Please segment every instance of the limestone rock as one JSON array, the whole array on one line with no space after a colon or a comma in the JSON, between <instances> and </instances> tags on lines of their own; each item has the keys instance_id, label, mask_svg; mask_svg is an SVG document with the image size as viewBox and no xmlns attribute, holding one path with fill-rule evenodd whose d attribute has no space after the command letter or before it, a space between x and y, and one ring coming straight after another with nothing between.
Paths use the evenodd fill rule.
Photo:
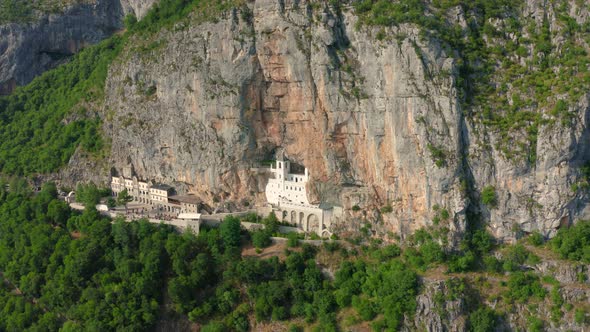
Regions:
<instances>
[{"instance_id":1,"label":"limestone rock","mask_svg":"<svg viewBox=\"0 0 590 332\"><path fill-rule=\"evenodd\" d=\"M148 8L157 0L107 0L101 1L95 0L72 5L64 9L62 13L37 13L32 22L0 25L0 94L10 94L16 86L24 85L45 71L62 63L85 46L96 43L108 37L118 30L122 28L122 18L129 13L134 13L138 16L144 16Z\"/></svg>"},{"instance_id":2,"label":"limestone rock","mask_svg":"<svg viewBox=\"0 0 590 332\"><path fill-rule=\"evenodd\" d=\"M350 207L359 204L366 212L364 222L373 222L375 235L382 235L389 231L407 234L418 228L430 225L435 204L447 209L452 217L448 226L457 241L465 230L466 211L471 206L480 210L484 219L490 220L491 231L500 239L511 240L515 227L526 232L537 230L548 236L553 235L558 227L588 214L587 199L570 191L571 185L579 176L577 167L590 155L587 146L590 111L587 95L571 108L578 116L571 129L543 126L539 129L536 165L530 166L507 160L495 148L484 149L485 142L498 140L496 133L463 117L454 86L455 60L438 41L421 36L419 29L410 25L384 29L385 34L398 38L380 41L375 38L380 29L356 28L358 19L349 7L338 13L328 3L312 10L297 1L257 0L222 16L218 20L160 32L150 43L159 42L159 48L138 53L134 45L129 46L124 55L111 69L107 84L107 112L113 120L105 122L105 131L113 143L111 161L115 168L133 166L141 176L168 182L186 183L188 189L209 200L217 196L236 201L251 196L253 201L263 202L259 178L249 170L260 161L272 158L274 149L283 148L290 159L309 168L312 178L310 192L312 198L344 207L346 215L338 229L355 229ZM470 179L479 190L488 185L495 185L499 204L493 210L468 199L463 182ZM351 203L352 195L362 187L363 199ZM390 204L394 212L381 215L378 209ZM240 15L243 10L251 11L251 15ZM457 19L462 20L463 14L458 10Z\"/></svg>"}]
</instances>

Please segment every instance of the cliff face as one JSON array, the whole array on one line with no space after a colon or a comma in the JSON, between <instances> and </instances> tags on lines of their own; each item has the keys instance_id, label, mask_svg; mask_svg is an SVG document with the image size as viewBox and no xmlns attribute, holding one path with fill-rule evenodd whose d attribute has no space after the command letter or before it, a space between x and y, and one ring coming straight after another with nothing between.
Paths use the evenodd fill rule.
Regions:
<instances>
[{"instance_id":1,"label":"cliff face","mask_svg":"<svg viewBox=\"0 0 590 332\"><path fill-rule=\"evenodd\" d=\"M250 10L235 11L217 22L190 26L176 32L163 32L146 45L157 45L157 49L138 47L142 52L130 47L124 60L114 65L107 83L107 132L111 136L113 165L120 170L132 166L139 176L167 182L183 182L204 197L220 196L235 199L259 193L264 186L248 171L257 161L272 158L274 148L283 147L289 159L310 168L315 183L316 198L350 207L356 203L369 209L391 203L395 210L386 220L388 229L420 227L427 222L432 204L443 204L460 214L464 208L464 199L458 189L460 168L458 154L461 132L461 117L456 105L451 78L431 80L426 77L427 72L453 71L453 61L444 54L435 42L421 42L416 29L404 27L397 32L408 36L397 43L376 43L368 31L353 29L357 19L349 10L339 16L328 8L312 12L276 1L256 1ZM437 167L428 150L428 145L444 148L450 157L444 167ZM457 228L464 227L458 216Z\"/></svg>"},{"instance_id":2,"label":"cliff face","mask_svg":"<svg viewBox=\"0 0 590 332\"><path fill-rule=\"evenodd\" d=\"M374 222L372 229L380 234L390 231L405 234L432 223L434 205L449 209L451 217L447 225L453 234L461 234L466 228L465 215L467 205L481 210L483 217L490 220L491 230L499 238L509 239L515 236L514 224L524 231L538 230L550 236L559 225L584 214L587 200L581 193L575 194L570 187L579 177L578 167L590 157L587 145L590 113L587 94L570 109L575 115L572 127L544 126L539 127L536 153L539 157L533 165L508 160L490 144L500 139L493 130L463 115L455 87L457 67L452 54L434 38L423 37L418 28L408 25L384 29L357 27L358 18L350 7L337 11L328 5L310 6L291 1L259 0L225 15L214 22L208 22L199 15L194 15L190 24L179 24L170 31L164 30L150 40L135 40L109 71L105 112L105 131L112 141L111 164L118 171L129 172L132 168L140 177L170 183L196 193L213 205L214 197L229 201L243 200L262 201L264 180L249 169L259 161L272 158L275 148L284 148L288 158L310 169L313 183L309 190L315 199L343 206L346 212L343 220L333 227L342 231L359 229L364 222ZM498 205L492 209L477 202L477 192L487 185L495 185ZM389 204L394 212L382 214L378 209ZM468 183L474 183L475 194L467 195ZM354 213L350 208L358 204L364 211ZM375 37L383 34L394 37L381 41Z\"/></svg>"},{"instance_id":3,"label":"cliff face","mask_svg":"<svg viewBox=\"0 0 590 332\"><path fill-rule=\"evenodd\" d=\"M85 46L96 43L108 37L118 30L122 28L122 18L129 13L133 13L139 17L143 16L155 0L107 0L103 1L86 1L66 6L61 13L52 13L34 12L34 18L29 22L4 24L0 26L0 94L10 94L16 86L24 85L45 71L62 63Z\"/></svg>"},{"instance_id":4,"label":"cliff face","mask_svg":"<svg viewBox=\"0 0 590 332\"><path fill-rule=\"evenodd\" d=\"M541 317L545 322L543 327L545 331L583 331L588 325L582 322L576 322L574 315L574 310L564 310L559 306L559 315L554 315L555 301L562 301L571 305L575 308L584 307L590 294L587 286L589 282L581 283L574 279L566 278L560 280L559 275L575 273L580 269L561 261L560 268L562 272L544 269L542 264L534 267L537 271L551 275L556 275L561 284L557 287L557 291L552 289L557 286L544 285L549 295L542 300L538 300L533 304L527 303L511 302L502 297L506 290L502 288L501 282L504 278L500 276L479 276L474 278L442 277L427 277L423 280L422 293L416 297L417 309L414 315L405 319L402 331L427 331L431 332L446 331L468 331L470 316L481 304L506 314L497 317L494 326L497 331L510 331L531 330L531 317Z\"/></svg>"}]
</instances>

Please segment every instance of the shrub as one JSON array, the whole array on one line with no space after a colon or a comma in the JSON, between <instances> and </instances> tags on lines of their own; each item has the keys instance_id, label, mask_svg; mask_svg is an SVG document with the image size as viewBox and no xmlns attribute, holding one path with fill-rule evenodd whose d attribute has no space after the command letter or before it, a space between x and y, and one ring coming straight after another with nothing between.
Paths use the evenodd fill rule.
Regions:
<instances>
[{"instance_id":1,"label":"shrub","mask_svg":"<svg viewBox=\"0 0 590 332\"><path fill-rule=\"evenodd\" d=\"M484 187L481 193L481 199L482 203L490 207L495 207L497 203L497 198L496 194L495 187L490 185L491 186L488 186Z\"/></svg>"},{"instance_id":2,"label":"shrub","mask_svg":"<svg viewBox=\"0 0 590 332\"><path fill-rule=\"evenodd\" d=\"M393 212L393 210L392 206L388 204L388 205L385 206L381 208L381 212L384 214Z\"/></svg>"},{"instance_id":3,"label":"shrub","mask_svg":"<svg viewBox=\"0 0 590 332\"><path fill-rule=\"evenodd\" d=\"M547 292L542 286L539 280L539 277L531 273L515 272L510 275L507 286L508 286L508 291L506 295L509 299L514 300L520 302L526 302L529 298L534 297L540 300L544 298Z\"/></svg>"},{"instance_id":4,"label":"shrub","mask_svg":"<svg viewBox=\"0 0 590 332\"><path fill-rule=\"evenodd\" d=\"M219 228L220 235L226 248L235 247L239 247L241 240L241 225L239 219L230 215L230 216L225 217Z\"/></svg>"},{"instance_id":5,"label":"shrub","mask_svg":"<svg viewBox=\"0 0 590 332\"><path fill-rule=\"evenodd\" d=\"M393 244L392 245L388 245L384 247L381 251L381 255L383 259L389 259L397 257L401 254L401 250L398 245Z\"/></svg>"},{"instance_id":6,"label":"shrub","mask_svg":"<svg viewBox=\"0 0 590 332\"><path fill-rule=\"evenodd\" d=\"M200 331L203 332L222 332L226 331L226 329L223 323L215 321L213 321L203 326Z\"/></svg>"},{"instance_id":7,"label":"shrub","mask_svg":"<svg viewBox=\"0 0 590 332\"><path fill-rule=\"evenodd\" d=\"M295 324L291 324L288 329L288 332L302 332L305 330L300 326Z\"/></svg>"},{"instance_id":8,"label":"shrub","mask_svg":"<svg viewBox=\"0 0 590 332\"><path fill-rule=\"evenodd\" d=\"M498 273L502 271L502 262L492 255L487 255L489 256L484 256L483 261L484 266L486 271L494 273Z\"/></svg>"},{"instance_id":9,"label":"shrub","mask_svg":"<svg viewBox=\"0 0 590 332\"><path fill-rule=\"evenodd\" d=\"M469 325L469 331L478 332L491 332L495 330L497 317L493 309L486 307L481 307L469 315L469 319L468 323Z\"/></svg>"},{"instance_id":10,"label":"shrub","mask_svg":"<svg viewBox=\"0 0 590 332\"><path fill-rule=\"evenodd\" d=\"M357 212L361 210L362 209L358 206L360 205L356 205L352 206L352 211Z\"/></svg>"},{"instance_id":11,"label":"shrub","mask_svg":"<svg viewBox=\"0 0 590 332\"><path fill-rule=\"evenodd\" d=\"M535 232L534 232L527 238L529 244L536 246L541 246L544 242L544 237L537 231Z\"/></svg>"},{"instance_id":12,"label":"shrub","mask_svg":"<svg viewBox=\"0 0 590 332\"><path fill-rule=\"evenodd\" d=\"M361 319L365 321L370 321L377 315L374 308L374 304L369 300L365 298L357 296L352 297L352 305L355 309L361 318Z\"/></svg>"},{"instance_id":13,"label":"shrub","mask_svg":"<svg viewBox=\"0 0 590 332\"><path fill-rule=\"evenodd\" d=\"M257 248L264 248L270 245L272 241L271 241L269 232L265 230L258 230L252 233L252 241L253 245Z\"/></svg>"},{"instance_id":14,"label":"shrub","mask_svg":"<svg viewBox=\"0 0 590 332\"><path fill-rule=\"evenodd\" d=\"M287 246L290 247L295 247L299 246L299 235L296 233L298 232L291 232L287 234Z\"/></svg>"},{"instance_id":15,"label":"shrub","mask_svg":"<svg viewBox=\"0 0 590 332\"><path fill-rule=\"evenodd\" d=\"M518 269L522 265L526 263L532 265L539 263L539 257L535 255L528 250L521 244L517 244L508 248L504 257L505 261L504 263L506 271L514 271Z\"/></svg>"},{"instance_id":16,"label":"shrub","mask_svg":"<svg viewBox=\"0 0 590 332\"><path fill-rule=\"evenodd\" d=\"M439 168L443 168L446 164L446 154L444 150L429 143L427 146L428 150L430 151L431 157L435 163L435 165Z\"/></svg>"},{"instance_id":17,"label":"shrub","mask_svg":"<svg viewBox=\"0 0 590 332\"><path fill-rule=\"evenodd\" d=\"M542 332L544 328L544 324L543 320L533 316L530 316L528 319L528 331L535 332Z\"/></svg>"},{"instance_id":18,"label":"shrub","mask_svg":"<svg viewBox=\"0 0 590 332\"><path fill-rule=\"evenodd\" d=\"M573 226L569 228L561 228L558 232L557 236L550 241L552 250L556 252L563 258L577 261L581 261L585 263L590 263L590 221L586 220L580 220Z\"/></svg>"},{"instance_id":19,"label":"shrub","mask_svg":"<svg viewBox=\"0 0 590 332\"><path fill-rule=\"evenodd\" d=\"M574 319L577 324L582 325L587 323L588 321L587 315L585 310L581 308L577 308L574 314Z\"/></svg>"}]
</instances>

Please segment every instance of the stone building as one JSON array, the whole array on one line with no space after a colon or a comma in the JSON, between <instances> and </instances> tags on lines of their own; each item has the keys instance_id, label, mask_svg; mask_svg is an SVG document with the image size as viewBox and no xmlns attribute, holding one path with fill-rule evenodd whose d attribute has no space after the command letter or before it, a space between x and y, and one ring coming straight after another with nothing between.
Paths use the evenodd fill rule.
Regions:
<instances>
[{"instance_id":1,"label":"stone building","mask_svg":"<svg viewBox=\"0 0 590 332\"><path fill-rule=\"evenodd\" d=\"M330 208L323 208L319 205L311 204L307 196L307 185L310 175L308 169L306 168L299 172L292 170L292 166L290 161L286 159L281 153L275 163L270 165L270 176L265 191L267 201L275 212L280 220L295 225L304 231L309 232L314 232L321 236L331 236L329 229L331 224L334 209Z\"/></svg>"},{"instance_id":2,"label":"stone building","mask_svg":"<svg viewBox=\"0 0 590 332\"><path fill-rule=\"evenodd\" d=\"M115 198L122 190L127 189L128 193L133 197L133 201L138 203L147 204L160 209L162 211L176 213L198 213L199 204L201 203L199 199L192 195L175 195L175 191L173 187L163 184L152 184L149 182L140 180L135 177L131 178L119 177L111 177L111 186L112 194Z\"/></svg>"},{"instance_id":3,"label":"stone building","mask_svg":"<svg viewBox=\"0 0 590 332\"><path fill-rule=\"evenodd\" d=\"M172 196L168 198L169 203L180 207L180 213L197 213L199 205L201 204L201 200L195 196L190 194L188 195L178 195Z\"/></svg>"}]
</instances>

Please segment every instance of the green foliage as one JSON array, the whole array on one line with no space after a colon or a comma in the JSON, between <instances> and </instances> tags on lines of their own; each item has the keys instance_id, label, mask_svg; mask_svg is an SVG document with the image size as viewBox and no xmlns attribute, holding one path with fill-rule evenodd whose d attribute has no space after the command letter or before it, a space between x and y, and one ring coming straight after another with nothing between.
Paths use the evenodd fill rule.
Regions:
<instances>
[{"instance_id":1,"label":"green foliage","mask_svg":"<svg viewBox=\"0 0 590 332\"><path fill-rule=\"evenodd\" d=\"M373 302L363 297L353 296L352 301L352 305L359 315L363 321L369 321L373 319L376 315L375 306Z\"/></svg>"},{"instance_id":2,"label":"green foliage","mask_svg":"<svg viewBox=\"0 0 590 332\"><path fill-rule=\"evenodd\" d=\"M104 143L98 134L101 122L92 115L81 120L63 121L75 112L85 115L92 112L80 106L101 98L109 64L119 53L124 40L120 37L116 36L95 46L86 48L75 56L71 62L45 73L26 86L17 88L12 95L0 98L0 172L8 174L26 175L34 173L45 173L54 171L67 162L78 146L90 153L97 154L103 149Z\"/></svg>"},{"instance_id":3,"label":"green foliage","mask_svg":"<svg viewBox=\"0 0 590 332\"><path fill-rule=\"evenodd\" d=\"M430 151L431 157L434 161L436 166L440 168L446 166L446 155L445 151L441 148L433 145L429 143L427 146L428 150Z\"/></svg>"},{"instance_id":4,"label":"green foliage","mask_svg":"<svg viewBox=\"0 0 590 332\"><path fill-rule=\"evenodd\" d=\"M125 28L132 31L137 23L137 19L135 15L131 13L125 16L123 21Z\"/></svg>"},{"instance_id":5,"label":"green foliage","mask_svg":"<svg viewBox=\"0 0 590 332\"><path fill-rule=\"evenodd\" d=\"M123 189L117 196L117 204L127 206L128 203L132 201L133 201L133 197L128 193L127 189Z\"/></svg>"},{"instance_id":6,"label":"green foliage","mask_svg":"<svg viewBox=\"0 0 590 332\"><path fill-rule=\"evenodd\" d=\"M0 205L0 270L7 281L0 289L0 330L56 330L81 329L112 330L116 328L130 330L143 330L152 326L156 321L160 291L164 286L163 272L167 265L164 246L168 236L177 236L170 227L155 225L144 222L117 222L112 224L90 208L81 214L71 212L67 206L56 200L54 187L45 187L35 197L25 192L10 192ZM73 238L70 232L80 232L82 236ZM22 294L12 291L18 286Z\"/></svg>"},{"instance_id":7,"label":"green foliage","mask_svg":"<svg viewBox=\"0 0 590 332\"><path fill-rule=\"evenodd\" d=\"M82 184L78 184L76 191L76 200L82 204L87 207L93 207L100 202L101 195L100 191L94 183L90 183L84 184L80 183Z\"/></svg>"},{"instance_id":8,"label":"green foliage","mask_svg":"<svg viewBox=\"0 0 590 332\"><path fill-rule=\"evenodd\" d=\"M586 263L590 263L590 221L584 220L580 220L574 225L568 228L561 228L558 233L550 242L551 248L563 258L582 262Z\"/></svg>"},{"instance_id":9,"label":"green foliage","mask_svg":"<svg viewBox=\"0 0 590 332\"><path fill-rule=\"evenodd\" d=\"M270 245L272 241L271 240L271 234L265 229L263 230L258 230L253 232L252 235L252 242L255 248L264 248Z\"/></svg>"},{"instance_id":10,"label":"green foliage","mask_svg":"<svg viewBox=\"0 0 590 332\"><path fill-rule=\"evenodd\" d=\"M357 212L361 210L361 208L357 205L353 205L352 207L352 211Z\"/></svg>"},{"instance_id":11,"label":"green foliage","mask_svg":"<svg viewBox=\"0 0 590 332\"><path fill-rule=\"evenodd\" d=\"M376 311L383 314L386 326L392 329L397 329L401 323L405 314L411 314L415 310L416 302L415 295L416 297L418 286L418 279L416 273L410 270L398 261L394 260L388 263L382 264L367 273L367 278L362 287L363 293L370 297L375 303Z\"/></svg>"},{"instance_id":12,"label":"green foliage","mask_svg":"<svg viewBox=\"0 0 590 332\"><path fill-rule=\"evenodd\" d=\"M530 298L534 298L541 300L544 298L547 292L542 286L539 280L539 277L531 273L515 272L510 275L507 285L508 285L508 290L506 293L506 298L513 301L522 302L527 302Z\"/></svg>"},{"instance_id":13,"label":"green foliage","mask_svg":"<svg viewBox=\"0 0 590 332\"><path fill-rule=\"evenodd\" d=\"M476 332L490 332L494 331L497 324L497 316L493 309L487 307L481 307L476 310L469 315L469 322L468 320L469 331Z\"/></svg>"},{"instance_id":14,"label":"green foliage","mask_svg":"<svg viewBox=\"0 0 590 332\"><path fill-rule=\"evenodd\" d=\"M0 0L0 23L2 24L12 22L21 23L25 23L32 20L33 10L31 3L26 1L12 0Z\"/></svg>"},{"instance_id":15,"label":"green foliage","mask_svg":"<svg viewBox=\"0 0 590 332\"><path fill-rule=\"evenodd\" d=\"M117 202L113 197L109 197L106 202L107 206L107 207L111 209L116 207L117 203Z\"/></svg>"},{"instance_id":16,"label":"green foliage","mask_svg":"<svg viewBox=\"0 0 590 332\"><path fill-rule=\"evenodd\" d=\"M535 332L540 332L544 331L544 321L539 318L532 316L530 316L527 321L527 323L528 331Z\"/></svg>"},{"instance_id":17,"label":"green foliage","mask_svg":"<svg viewBox=\"0 0 590 332\"><path fill-rule=\"evenodd\" d=\"M380 212L385 214L393 212L393 209L391 205L389 204L387 205L382 207Z\"/></svg>"},{"instance_id":18,"label":"green foliage","mask_svg":"<svg viewBox=\"0 0 590 332\"><path fill-rule=\"evenodd\" d=\"M574 316L574 320L577 324L582 325L586 324L590 321L589 320L586 310L582 309L583 308L579 308L575 310Z\"/></svg>"},{"instance_id":19,"label":"green foliage","mask_svg":"<svg viewBox=\"0 0 590 332\"><path fill-rule=\"evenodd\" d=\"M495 187L490 185L485 187L484 187L481 193L481 199L482 203L489 206L490 207L495 207L497 203L497 198L495 188Z\"/></svg>"},{"instance_id":20,"label":"green foliage","mask_svg":"<svg viewBox=\"0 0 590 332\"><path fill-rule=\"evenodd\" d=\"M159 31L163 28L169 28L187 18L193 12L193 19L196 17L202 21L212 21L217 20L220 14L233 8L241 6L245 2L238 0L221 0L215 1L193 0L161 0L150 10L146 16L139 21L125 26L131 31L140 33L151 34Z\"/></svg>"},{"instance_id":21,"label":"green foliage","mask_svg":"<svg viewBox=\"0 0 590 332\"><path fill-rule=\"evenodd\" d=\"M221 237L223 241L224 246L228 248L237 248L240 246L241 238L241 229L240 220L232 215L226 217L221 224L219 229Z\"/></svg>"},{"instance_id":22,"label":"green foliage","mask_svg":"<svg viewBox=\"0 0 590 332\"><path fill-rule=\"evenodd\" d=\"M506 251L504 258L503 269L506 271L515 271L520 270L522 265L527 264L533 265L539 262L539 258L528 250L521 244L517 244L509 247Z\"/></svg>"},{"instance_id":23,"label":"green foliage","mask_svg":"<svg viewBox=\"0 0 590 332\"><path fill-rule=\"evenodd\" d=\"M288 239L287 244L288 248L289 246L290 248L299 246L299 237L298 233L294 232L291 232L287 234L287 239Z\"/></svg>"},{"instance_id":24,"label":"green foliage","mask_svg":"<svg viewBox=\"0 0 590 332\"><path fill-rule=\"evenodd\" d=\"M535 232L533 232L527 239L528 243L534 246L540 246L544 244L545 240L542 234L537 231Z\"/></svg>"}]
</instances>

